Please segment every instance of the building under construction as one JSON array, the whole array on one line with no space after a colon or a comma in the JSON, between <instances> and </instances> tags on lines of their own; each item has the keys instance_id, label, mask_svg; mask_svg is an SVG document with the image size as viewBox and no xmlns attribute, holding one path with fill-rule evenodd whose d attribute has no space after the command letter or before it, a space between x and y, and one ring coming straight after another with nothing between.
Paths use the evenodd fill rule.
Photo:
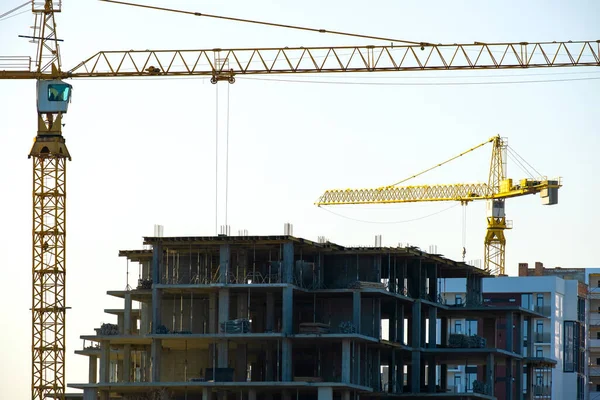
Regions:
<instances>
[{"instance_id":1,"label":"building under construction","mask_svg":"<svg viewBox=\"0 0 600 400\"><path fill-rule=\"evenodd\" d=\"M286 235L276 236L144 237L145 250L121 250L119 254L139 267L138 287L107 292L125 301L122 309L105 310L117 316L118 324L102 324L93 335L84 335L84 348L76 353L89 357L89 382L68 385L84 391L84 400L130 399L243 400L308 400L406 398L495 399L499 392L505 399L534 399L534 368L552 367L555 361L533 356L533 346L524 348L524 336L533 337L533 324L525 322L544 315L516 306L489 307L482 303L482 278L489 275L483 270L414 248L392 247L345 247L325 241L315 242ZM478 379L464 393L448 384L448 368L454 365L474 365ZM446 305L439 291L442 278L466 278L465 299L460 304ZM455 317L479 320L477 335L452 334L447 322Z\"/></svg>"}]
</instances>

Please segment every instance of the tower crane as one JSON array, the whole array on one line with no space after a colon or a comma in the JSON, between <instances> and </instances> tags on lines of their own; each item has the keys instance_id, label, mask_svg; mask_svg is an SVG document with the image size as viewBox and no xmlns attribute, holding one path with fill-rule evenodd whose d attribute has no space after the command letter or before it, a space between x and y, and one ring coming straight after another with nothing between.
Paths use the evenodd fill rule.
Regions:
<instances>
[{"instance_id":1,"label":"tower crane","mask_svg":"<svg viewBox=\"0 0 600 400\"><path fill-rule=\"evenodd\" d=\"M12 58L10 68L3 68L0 61L0 79L32 79L37 81L37 134L29 154L33 161L32 293L32 399L41 400L51 393L57 398L64 398L65 325L66 241L66 164L71 157L62 134L63 116L67 113L73 87L64 80L78 78L208 76L214 84L223 81L231 83L240 75L322 73L481 70L600 66L600 41L526 42L444 44L398 41L376 37L313 29L306 30L387 41L388 45L254 48L185 50L100 51L70 69L63 71L54 15L62 11L62 0L31 0L35 23L32 39L38 43L33 66L30 57ZM290 28L298 28L289 25L262 23L267 25ZM242 22L263 22L217 17ZM198 16L209 16L201 13L188 13ZM17 67L15 61L24 61Z\"/></svg>"},{"instance_id":2,"label":"tower crane","mask_svg":"<svg viewBox=\"0 0 600 400\"><path fill-rule=\"evenodd\" d=\"M537 179L521 179L517 181L506 177L507 141L498 135L460 154L395 184L376 188L354 189L338 189L326 190L320 197L315 204L319 206L334 205L406 203L423 202L456 201L465 205L472 201L485 200L487 204L487 227L484 243L484 269L494 274L505 275L505 251L506 241L504 231L511 228L505 216L505 199L539 193L544 205L554 205L558 203L558 190L562 185L561 179L549 180L544 176ZM492 151L488 183L464 184L466 183L406 186L398 185L458 158L483 146L492 142Z\"/></svg>"}]
</instances>

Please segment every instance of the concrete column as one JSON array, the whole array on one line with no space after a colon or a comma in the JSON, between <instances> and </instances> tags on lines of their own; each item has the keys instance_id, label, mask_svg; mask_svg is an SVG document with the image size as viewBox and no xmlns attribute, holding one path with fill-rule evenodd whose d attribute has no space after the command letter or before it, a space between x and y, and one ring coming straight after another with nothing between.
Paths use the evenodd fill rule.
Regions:
<instances>
[{"instance_id":1,"label":"concrete column","mask_svg":"<svg viewBox=\"0 0 600 400\"><path fill-rule=\"evenodd\" d=\"M428 285L429 297L431 301L436 302L437 300L437 264L430 264L427 270L428 274Z\"/></svg>"},{"instance_id":2,"label":"concrete column","mask_svg":"<svg viewBox=\"0 0 600 400\"><path fill-rule=\"evenodd\" d=\"M494 358L494 354L489 353L487 357L486 372L486 377L485 381L488 385L490 392L488 394L493 396L495 392L495 386L494 365L495 361Z\"/></svg>"},{"instance_id":3,"label":"concrete column","mask_svg":"<svg viewBox=\"0 0 600 400\"><path fill-rule=\"evenodd\" d=\"M506 359L505 363L506 371L505 369L506 382L505 380L506 386L506 400L512 400L514 399L513 392L513 382L514 372L513 368L514 366L512 358L511 359L510 357Z\"/></svg>"},{"instance_id":4,"label":"concrete column","mask_svg":"<svg viewBox=\"0 0 600 400\"><path fill-rule=\"evenodd\" d=\"M127 292L124 297L124 319L123 323L124 327L124 334L126 335L130 335L131 333L131 328L132 318L131 314L132 308L132 304L131 293Z\"/></svg>"},{"instance_id":5,"label":"concrete column","mask_svg":"<svg viewBox=\"0 0 600 400\"><path fill-rule=\"evenodd\" d=\"M514 350L514 331L513 327L514 323L513 316L513 312L508 312L506 316L506 350L509 351L513 352Z\"/></svg>"},{"instance_id":6,"label":"concrete column","mask_svg":"<svg viewBox=\"0 0 600 400\"><path fill-rule=\"evenodd\" d=\"M235 351L236 365L235 369L236 381L246 381L247 376L247 344L238 343ZM246 295L241 293L237 295L237 318L248 318L248 299Z\"/></svg>"},{"instance_id":7,"label":"concrete column","mask_svg":"<svg viewBox=\"0 0 600 400\"><path fill-rule=\"evenodd\" d=\"M361 366L363 361L361 355L361 350L360 343L354 342L355 350L355 368L354 373L355 371L355 377L354 382L359 385L363 384L362 383L361 370Z\"/></svg>"},{"instance_id":8,"label":"concrete column","mask_svg":"<svg viewBox=\"0 0 600 400\"><path fill-rule=\"evenodd\" d=\"M440 385L443 392L446 392L448 384L448 365L443 363L440 367Z\"/></svg>"},{"instance_id":9,"label":"concrete column","mask_svg":"<svg viewBox=\"0 0 600 400\"><path fill-rule=\"evenodd\" d=\"M534 344L535 340L534 335L534 329L535 321L533 317L529 317L528 322L528 327L527 357L534 357Z\"/></svg>"},{"instance_id":10,"label":"concrete column","mask_svg":"<svg viewBox=\"0 0 600 400\"><path fill-rule=\"evenodd\" d=\"M519 355L523 355L523 341L524 343L523 334L523 315L521 314L516 314L515 319L516 332L515 333L515 343L516 345L515 352L519 354Z\"/></svg>"},{"instance_id":11,"label":"concrete column","mask_svg":"<svg viewBox=\"0 0 600 400\"><path fill-rule=\"evenodd\" d=\"M428 385L428 392L431 393L435 393L436 389L436 367L435 356L431 356L428 361L427 375Z\"/></svg>"},{"instance_id":12,"label":"concrete column","mask_svg":"<svg viewBox=\"0 0 600 400\"><path fill-rule=\"evenodd\" d=\"M514 377L515 377L515 381L516 399L518 400L522 400L523 396L523 381L522 377L523 373L523 365L521 360L517 360L515 361L516 367L516 371Z\"/></svg>"},{"instance_id":13,"label":"concrete column","mask_svg":"<svg viewBox=\"0 0 600 400\"><path fill-rule=\"evenodd\" d=\"M218 305L219 321L219 325L218 329L220 330L221 323L223 323L229 320L230 293L228 289L222 289L218 291L219 299ZM217 351L218 358L217 362L219 368L228 368L228 345L229 345L227 340L223 340L218 342L218 353Z\"/></svg>"},{"instance_id":14,"label":"concrete column","mask_svg":"<svg viewBox=\"0 0 600 400\"><path fill-rule=\"evenodd\" d=\"M158 326L162 324L161 312L162 304L162 290L156 289L156 284L160 284L162 273L162 259L163 253L161 244L155 244L153 247L152 272L152 278L153 282L152 289L152 332L155 333Z\"/></svg>"},{"instance_id":15,"label":"concrete column","mask_svg":"<svg viewBox=\"0 0 600 400\"><path fill-rule=\"evenodd\" d=\"M412 309L412 317L410 321L411 339L412 339L409 345L414 348L418 348L424 346L421 342L421 331L422 325L421 308L421 304L422 304L420 300L416 300L413 304Z\"/></svg>"},{"instance_id":16,"label":"concrete column","mask_svg":"<svg viewBox=\"0 0 600 400\"><path fill-rule=\"evenodd\" d=\"M110 375L110 346L109 341L102 341L101 344L100 367L100 372L99 383L108 383Z\"/></svg>"},{"instance_id":17,"label":"concrete column","mask_svg":"<svg viewBox=\"0 0 600 400\"><path fill-rule=\"evenodd\" d=\"M202 391L202 400L211 400L211 394L210 389L206 388L203 388Z\"/></svg>"},{"instance_id":18,"label":"concrete column","mask_svg":"<svg viewBox=\"0 0 600 400\"><path fill-rule=\"evenodd\" d=\"M83 400L97 400L98 398L98 392L96 388L85 388L83 392Z\"/></svg>"},{"instance_id":19,"label":"concrete column","mask_svg":"<svg viewBox=\"0 0 600 400\"><path fill-rule=\"evenodd\" d=\"M124 382L130 382L131 380L131 345L129 344L125 344L123 348L123 369L122 378Z\"/></svg>"},{"instance_id":20,"label":"concrete column","mask_svg":"<svg viewBox=\"0 0 600 400\"><path fill-rule=\"evenodd\" d=\"M413 350L412 353L412 361L410 378L412 391L414 393L420 393L421 381L421 352Z\"/></svg>"},{"instance_id":21,"label":"concrete column","mask_svg":"<svg viewBox=\"0 0 600 400\"><path fill-rule=\"evenodd\" d=\"M293 283L294 259L294 246L293 242L283 243L283 262L281 274L283 283Z\"/></svg>"},{"instance_id":22,"label":"concrete column","mask_svg":"<svg viewBox=\"0 0 600 400\"><path fill-rule=\"evenodd\" d=\"M161 339L152 339L151 348L152 375L152 382L160 382L161 373L160 368L161 363L162 343Z\"/></svg>"},{"instance_id":23,"label":"concrete column","mask_svg":"<svg viewBox=\"0 0 600 400\"><path fill-rule=\"evenodd\" d=\"M437 337L436 332L437 334L437 307L429 307L429 324L428 328L429 332L428 333L428 348L436 348Z\"/></svg>"},{"instance_id":24,"label":"concrete column","mask_svg":"<svg viewBox=\"0 0 600 400\"><path fill-rule=\"evenodd\" d=\"M443 316L440 320L440 330L441 334L440 337L441 341L440 342L441 346L447 346L448 344L448 318Z\"/></svg>"},{"instance_id":25,"label":"concrete column","mask_svg":"<svg viewBox=\"0 0 600 400\"><path fill-rule=\"evenodd\" d=\"M257 400L257 394L255 389L250 389L248 392L248 400Z\"/></svg>"},{"instance_id":26,"label":"concrete column","mask_svg":"<svg viewBox=\"0 0 600 400\"><path fill-rule=\"evenodd\" d=\"M318 400L333 400L333 388L331 387L319 387L318 390Z\"/></svg>"},{"instance_id":27,"label":"concrete column","mask_svg":"<svg viewBox=\"0 0 600 400\"><path fill-rule=\"evenodd\" d=\"M89 356L89 362L88 360L89 365L88 372L88 383L97 383L97 370L98 360L97 356Z\"/></svg>"},{"instance_id":28,"label":"concrete column","mask_svg":"<svg viewBox=\"0 0 600 400\"><path fill-rule=\"evenodd\" d=\"M282 394L282 399L285 400L292 400L291 392L288 390L284 390Z\"/></svg>"},{"instance_id":29,"label":"concrete column","mask_svg":"<svg viewBox=\"0 0 600 400\"><path fill-rule=\"evenodd\" d=\"M346 390L342 392L342 400L351 400L351 392L348 390Z\"/></svg>"},{"instance_id":30,"label":"concrete column","mask_svg":"<svg viewBox=\"0 0 600 400\"><path fill-rule=\"evenodd\" d=\"M231 259L230 244L221 244L219 252L220 257L219 266L219 283L225 284L229 282L230 264Z\"/></svg>"},{"instance_id":31,"label":"concrete column","mask_svg":"<svg viewBox=\"0 0 600 400\"><path fill-rule=\"evenodd\" d=\"M394 349L392 349L388 364L388 375L387 377L388 381L388 385L387 392L390 393L395 393L395 382L396 376L395 372L396 364L396 355L397 351Z\"/></svg>"},{"instance_id":32,"label":"concrete column","mask_svg":"<svg viewBox=\"0 0 600 400\"><path fill-rule=\"evenodd\" d=\"M345 338L342 342L342 383L351 384L351 341Z\"/></svg>"},{"instance_id":33,"label":"concrete column","mask_svg":"<svg viewBox=\"0 0 600 400\"><path fill-rule=\"evenodd\" d=\"M405 340L405 325L404 310L404 306L403 304L399 304L397 318L397 332L398 342L405 344L407 343L407 340Z\"/></svg>"},{"instance_id":34,"label":"concrete column","mask_svg":"<svg viewBox=\"0 0 600 400\"><path fill-rule=\"evenodd\" d=\"M390 341L394 342L398 342L398 301L394 300L393 310L391 316L390 314L389 323L388 336Z\"/></svg>"},{"instance_id":35,"label":"concrete column","mask_svg":"<svg viewBox=\"0 0 600 400\"><path fill-rule=\"evenodd\" d=\"M274 293L270 292L267 292L266 297L266 331L269 332L274 332L274 320L275 316L274 297Z\"/></svg>"},{"instance_id":36,"label":"concrete column","mask_svg":"<svg viewBox=\"0 0 600 400\"><path fill-rule=\"evenodd\" d=\"M374 337L378 339L382 339L381 328L381 299L379 298L375 298L373 299L375 307L374 326Z\"/></svg>"},{"instance_id":37,"label":"concrete column","mask_svg":"<svg viewBox=\"0 0 600 400\"><path fill-rule=\"evenodd\" d=\"M528 364L526 368L527 368L526 381L526 394L525 398L528 400L533 400L534 396L533 388L534 382L534 369L532 365Z\"/></svg>"},{"instance_id":38,"label":"concrete column","mask_svg":"<svg viewBox=\"0 0 600 400\"><path fill-rule=\"evenodd\" d=\"M382 390L381 383L381 349L378 348L374 353L374 365L373 372L376 379L376 385L375 387L380 391Z\"/></svg>"},{"instance_id":39,"label":"concrete column","mask_svg":"<svg viewBox=\"0 0 600 400\"><path fill-rule=\"evenodd\" d=\"M353 323L356 329L356 333L361 333L361 292L357 290L353 292Z\"/></svg>"},{"instance_id":40,"label":"concrete column","mask_svg":"<svg viewBox=\"0 0 600 400\"><path fill-rule=\"evenodd\" d=\"M291 339L282 339L281 358L281 380L285 382L289 382L293 380L292 377L292 344Z\"/></svg>"},{"instance_id":41,"label":"concrete column","mask_svg":"<svg viewBox=\"0 0 600 400\"><path fill-rule=\"evenodd\" d=\"M293 334L293 286L287 286L283 289L282 300L282 332L285 335L289 335Z\"/></svg>"}]
</instances>

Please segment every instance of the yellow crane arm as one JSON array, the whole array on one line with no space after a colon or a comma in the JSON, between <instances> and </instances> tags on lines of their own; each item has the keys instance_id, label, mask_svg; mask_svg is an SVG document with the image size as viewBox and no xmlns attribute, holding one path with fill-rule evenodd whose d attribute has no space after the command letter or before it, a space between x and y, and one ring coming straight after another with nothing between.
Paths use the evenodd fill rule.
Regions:
<instances>
[{"instance_id":1,"label":"yellow crane arm","mask_svg":"<svg viewBox=\"0 0 600 400\"><path fill-rule=\"evenodd\" d=\"M445 201L454 201L467 202L479 200L503 199L525 195L539 193L545 198L549 198L552 189L557 189L562 186L560 180L541 180L521 179L518 184L512 185L512 179L507 179L502 182L500 191L496 193L486 183L421 185L411 186L388 186L376 188L350 189L338 189L328 190L317 200L316 205L373 204ZM548 201L555 201L556 196L553 192L553 200Z\"/></svg>"},{"instance_id":2,"label":"yellow crane arm","mask_svg":"<svg viewBox=\"0 0 600 400\"><path fill-rule=\"evenodd\" d=\"M460 70L502 69L588 66L600 66L600 39L596 41L488 43L421 45L345 46L333 47L256 48L187 50L153 50L101 51L88 58L70 70L61 72L55 71L44 74L26 71L0 70L0 79L19 79L99 77L166 76L211 76L214 82L222 80L232 81L236 75L313 73Z\"/></svg>"}]
</instances>

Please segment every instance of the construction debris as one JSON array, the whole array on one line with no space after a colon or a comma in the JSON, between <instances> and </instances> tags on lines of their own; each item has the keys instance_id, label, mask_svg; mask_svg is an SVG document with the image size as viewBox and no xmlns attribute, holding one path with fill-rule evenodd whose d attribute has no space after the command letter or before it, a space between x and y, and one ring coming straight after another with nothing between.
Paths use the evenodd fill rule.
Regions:
<instances>
[{"instance_id":1,"label":"construction debris","mask_svg":"<svg viewBox=\"0 0 600 400\"><path fill-rule=\"evenodd\" d=\"M462 334L451 334L449 337L449 347L454 348L486 348L486 339L482 337L475 335L470 336Z\"/></svg>"},{"instance_id":2,"label":"construction debris","mask_svg":"<svg viewBox=\"0 0 600 400\"><path fill-rule=\"evenodd\" d=\"M356 281L349 284L347 288L354 289L385 289L385 285L384 284L380 282L360 281Z\"/></svg>"},{"instance_id":3,"label":"construction debris","mask_svg":"<svg viewBox=\"0 0 600 400\"><path fill-rule=\"evenodd\" d=\"M299 326L299 333L304 334L325 334L330 333L330 326L329 324L317 323L300 323Z\"/></svg>"},{"instance_id":4,"label":"construction debris","mask_svg":"<svg viewBox=\"0 0 600 400\"><path fill-rule=\"evenodd\" d=\"M221 333L251 333L250 326L250 321L247 319L235 319L224 322L220 324Z\"/></svg>"},{"instance_id":5,"label":"construction debris","mask_svg":"<svg viewBox=\"0 0 600 400\"><path fill-rule=\"evenodd\" d=\"M153 283L152 279L138 279L138 285L136 289L139 290L148 290L152 288L152 283Z\"/></svg>"},{"instance_id":6,"label":"construction debris","mask_svg":"<svg viewBox=\"0 0 600 400\"><path fill-rule=\"evenodd\" d=\"M339 329L340 333L348 334L357 333L357 330L355 326L352 321L344 321L339 324Z\"/></svg>"},{"instance_id":7,"label":"construction debris","mask_svg":"<svg viewBox=\"0 0 600 400\"><path fill-rule=\"evenodd\" d=\"M96 329L97 334L101 336L118 335L119 335L119 328L117 324L103 323L99 329Z\"/></svg>"}]
</instances>

